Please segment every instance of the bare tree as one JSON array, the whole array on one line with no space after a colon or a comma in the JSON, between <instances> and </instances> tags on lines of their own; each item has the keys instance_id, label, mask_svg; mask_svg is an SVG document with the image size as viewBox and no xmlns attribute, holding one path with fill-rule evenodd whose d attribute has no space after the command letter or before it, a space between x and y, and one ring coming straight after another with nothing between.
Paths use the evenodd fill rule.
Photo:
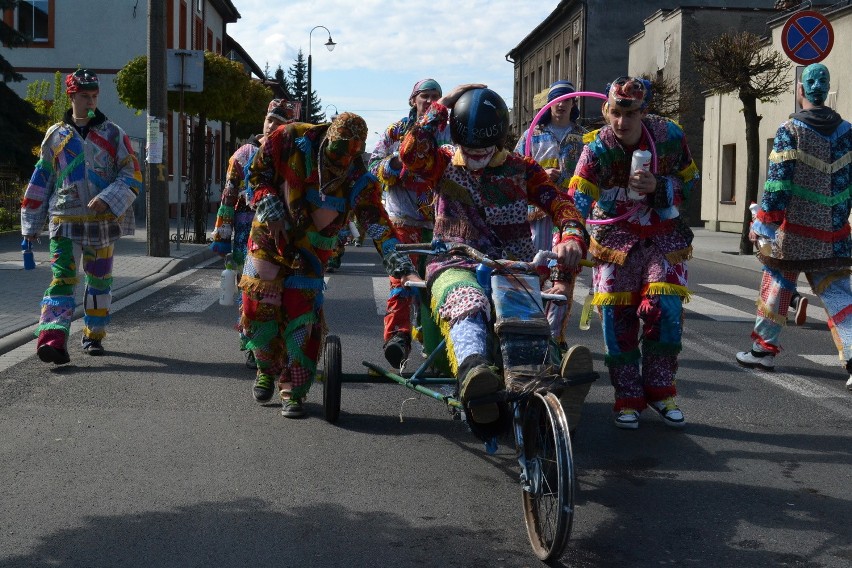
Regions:
<instances>
[{"instance_id":1,"label":"bare tree","mask_svg":"<svg viewBox=\"0 0 852 568\"><path fill-rule=\"evenodd\" d=\"M788 93L791 82L788 78L789 62L778 52L769 46L757 35L747 32L724 34L711 41L691 45L691 52L704 88L715 94L736 93L742 103L746 130L746 149L747 159L746 182L746 197L743 206L743 223L739 254L748 255L753 253L753 247L748 238L751 215L748 206L757 200L760 156L759 137L759 124L762 116L757 113L757 102L775 102L780 95Z\"/></svg>"}]
</instances>

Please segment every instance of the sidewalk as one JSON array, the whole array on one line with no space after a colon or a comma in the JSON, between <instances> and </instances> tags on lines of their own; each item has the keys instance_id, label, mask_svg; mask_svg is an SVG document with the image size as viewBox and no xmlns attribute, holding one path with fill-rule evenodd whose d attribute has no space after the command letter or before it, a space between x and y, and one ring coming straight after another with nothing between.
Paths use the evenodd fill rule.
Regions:
<instances>
[{"instance_id":1,"label":"sidewalk","mask_svg":"<svg viewBox=\"0 0 852 568\"><path fill-rule=\"evenodd\" d=\"M51 279L50 264L49 239L43 234L40 242L33 246L37 269L24 271L20 245L22 237L19 233L0 233L0 290L0 355L34 339L40 311L40 301ZM137 227L134 236L123 237L115 244L113 295L114 302L181 271L185 270L216 255L206 245L181 243L179 251L175 242L170 242L170 257L147 257L147 228ZM79 285L77 291L78 303L81 299L83 285ZM81 307L77 308L75 319L81 315ZM170 235L176 230L172 225Z\"/></svg>"},{"instance_id":2,"label":"sidewalk","mask_svg":"<svg viewBox=\"0 0 852 568\"><path fill-rule=\"evenodd\" d=\"M0 289L4 290L0 298L0 355L33 339L39 315L39 304L51 277L49 260L48 239L44 236L34 249L37 266L35 270L24 271L20 247L21 236L16 233L0 234ZM137 227L135 235L121 238L116 244L114 266L113 302L119 300L139 290L215 256L206 245L182 243L178 251L175 243L170 243L170 257L147 257L147 231L144 227ZM740 234L714 232L695 228L694 258L759 271L762 267L755 257L738 255ZM78 286L78 302L82 293L82 286Z\"/></svg>"}]
</instances>

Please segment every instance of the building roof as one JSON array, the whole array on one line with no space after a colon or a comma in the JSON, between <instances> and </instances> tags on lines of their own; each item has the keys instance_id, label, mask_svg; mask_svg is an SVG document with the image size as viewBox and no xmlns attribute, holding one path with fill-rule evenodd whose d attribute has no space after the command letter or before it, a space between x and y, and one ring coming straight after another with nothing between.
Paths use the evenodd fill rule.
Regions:
<instances>
[{"instance_id":1,"label":"building roof","mask_svg":"<svg viewBox=\"0 0 852 568\"><path fill-rule=\"evenodd\" d=\"M231 0L209 0L212 5L222 17L225 23L235 23L241 16Z\"/></svg>"},{"instance_id":2,"label":"building roof","mask_svg":"<svg viewBox=\"0 0 852 568\"><path fill-rule=\"evenodd\" d=\"M250 56L240 44L231 36L226 33L224 44L225 45L224 52L227 57L233 60L239 60L249 67L251 70L258 78L265 79L265 75L263 71L255 61Z\"/></svg>"},{"instance_id":3,"label":"building roof","mask_svg":"<svg viewBox=\"0 0 852 568\"><path fill-rule=\"evenodd\" d=\"M565 14L567 14L570 8L577 3L577 0L562 0L552 12L522 40L522 41L506 54L507 60L514 60L517 52L522 50L529 41L536 41L540 39L540 31Z\"/></svg>"}]
</instances>

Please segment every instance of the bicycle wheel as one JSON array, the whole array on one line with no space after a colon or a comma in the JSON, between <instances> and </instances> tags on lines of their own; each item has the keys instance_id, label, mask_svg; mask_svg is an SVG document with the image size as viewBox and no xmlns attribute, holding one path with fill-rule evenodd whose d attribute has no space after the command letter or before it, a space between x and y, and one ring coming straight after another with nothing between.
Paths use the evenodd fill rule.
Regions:
<instances>
[{"instance_id":1,"label":"bicycle wheel","mask_svg":"<svg viewBox=\"0 0 852 568\"><path fill-rule=\"evenodd\" d=\"M323 407L325 420L330 423L335 423L339 417L341 402L342 370L342 356L341 345L339 337L334 335L330 335L326 337L323 354L324 375L323 388Z\"/></svg>"},{"instance_id":2,"label":"bicycle wheel","mask_svg":"<svg viewBox=\"0 0 852 568\"><path fill-rule=\"evenodd\" d=\"M527 467L527 480L523 481L523 503L525 520L531 545L538 558L544 561L560 557L570 537L573 518L575 475L567 419L557 397L551 393L537 392L529 398L522 416L520 447Z\"/></svg>"}]
</instances>

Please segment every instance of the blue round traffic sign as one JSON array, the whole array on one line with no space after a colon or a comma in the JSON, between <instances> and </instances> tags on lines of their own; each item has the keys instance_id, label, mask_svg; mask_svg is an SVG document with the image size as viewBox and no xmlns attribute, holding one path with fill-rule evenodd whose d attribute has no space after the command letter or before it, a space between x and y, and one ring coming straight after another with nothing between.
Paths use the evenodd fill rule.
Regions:
<instances>
[{"instance_id":1,"label":"blue round traffic sign","mask_svg":"<svg viewBox=\"0 0 852 568\"><path fill-rule=\"evenodd\" d=\"M781 37L782 48L789 58L798 64L805 65L822 61L828 54L832 48L834 39L833 28L825 16L818 12L806 10L792 15L787 21L784 26Z\"/></svg>"}]
</instances>

